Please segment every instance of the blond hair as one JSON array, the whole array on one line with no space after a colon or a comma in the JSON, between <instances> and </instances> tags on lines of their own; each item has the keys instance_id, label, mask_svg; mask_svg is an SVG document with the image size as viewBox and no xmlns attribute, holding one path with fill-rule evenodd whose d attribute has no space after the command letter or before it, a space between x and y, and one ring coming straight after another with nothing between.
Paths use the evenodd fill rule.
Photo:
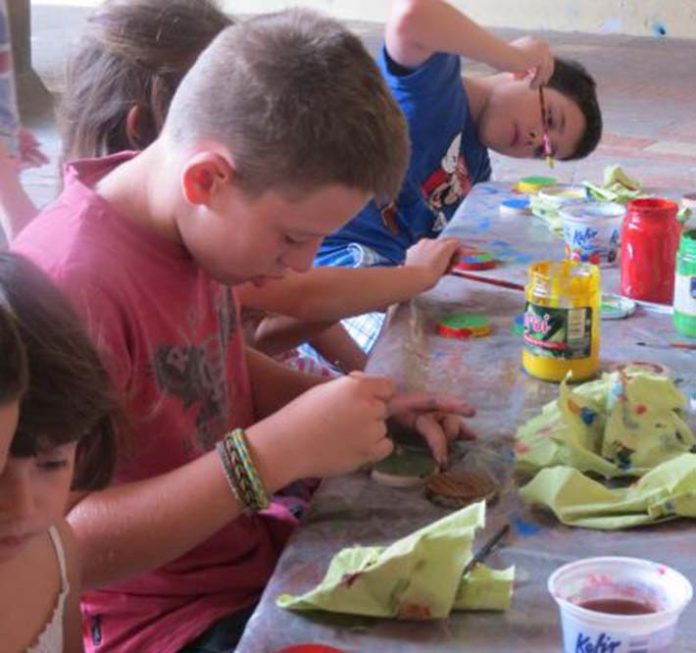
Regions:
<instances>
[{"instance_id":1,"label":"blond hair","mask_svg":"<svg viewBox=\"0 0 696 653\"><path fill-rule=\"evenodd\" d=\"M397 194L408 162L409 149L406 123L374 62L359 39L338 22L313 11L296 9L256 17L225 29L205 51L181 83L172 102L164 128L165 138L188 145L207 140L222 142L231 151L238 181L244 190L254 194L273 186L303 192L325 185L338 184L366 191L379 197Z\"/></svg>"}]
</instances>

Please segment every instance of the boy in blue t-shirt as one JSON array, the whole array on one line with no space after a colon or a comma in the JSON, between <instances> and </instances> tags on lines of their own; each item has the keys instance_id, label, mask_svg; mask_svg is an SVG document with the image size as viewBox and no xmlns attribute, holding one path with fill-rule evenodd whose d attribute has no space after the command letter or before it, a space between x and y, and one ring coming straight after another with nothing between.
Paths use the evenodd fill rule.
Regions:
<instances>
[{"instance_id":1,"label":"boy in blue t-shirt","mask_svg":"<svg viewBox=\"0 0 696 653\"><path fill-rule=\"evenodd\" d=\"M545 86L546 124L554 157L567 160L585 157L596 147L601 135L601 115L597 101L594 81L580 64L554 58L547 43L528 36L509 43L498 39L442 0L396 0L386 27L384 47L377 61L391 91L408 120L412 151L407 176L394 203L371 202L341 230L325 239L315 262L319 265L358 267L402 264L406 249L422 237L437 237L474 184L490 179L491 171L488 148L513 157L539 158L544 155L542 118L538 87ZM381 325L383 314L374 313L344 321L351 334L366 351L371 348ZM478 60L504 72L486 77L462 78L460 56Z\"/></svg>"}]
</instances>

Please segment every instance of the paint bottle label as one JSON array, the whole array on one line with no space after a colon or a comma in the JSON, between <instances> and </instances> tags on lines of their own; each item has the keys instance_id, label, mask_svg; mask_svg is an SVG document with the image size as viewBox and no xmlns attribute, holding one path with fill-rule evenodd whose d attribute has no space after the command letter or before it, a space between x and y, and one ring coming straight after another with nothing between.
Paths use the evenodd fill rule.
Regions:
<instances>
[{"instance_id":1,"label":"paint bottle label","mask_svg":"<svg viewBox=\"0 0 696 653\"><path fill-rule=\"evenodd\" d=\"M675 288L674 309L685 315L696 318L696 277L677 274L675 278Z\"/></svg>"},{"instance_id":2,"label":"paint bottle label","mask_svg":"<svg viewBox=\"0 0 696 653\"><path fill-rule=\"evenodd\" d=\"M524 338L526 350L533 356L564 360L572 360L585 359L591 355L592 347L592 309L588 307L571 308L571 309L542 306L527 302L524 320Z\"/></svg>"}]
</instances>

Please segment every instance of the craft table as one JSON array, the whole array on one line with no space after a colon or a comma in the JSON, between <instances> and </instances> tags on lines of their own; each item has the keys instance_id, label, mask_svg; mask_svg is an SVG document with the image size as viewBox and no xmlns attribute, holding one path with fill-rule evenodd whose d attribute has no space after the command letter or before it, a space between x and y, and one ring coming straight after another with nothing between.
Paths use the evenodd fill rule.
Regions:
<instances>
[{"instance_id":1,"label":"craft table","mask_svg":"<svg viewBox=\"0 0 696 653\"><path fill-rule=\"evenodd\" d=\"M269 653L298 642L322 642L350 652L409 653L470 651L478 653L559 652L561 648L559 613L545 586L553 569L574 559L587 556L624 555L659 560L680 570L696 587L696 527L686 519L615 533L562 526L553 516L530 510L519 500L513 478L513 438L516 426L538 413L542 405L558 397L558 386L526 377L520 366L522 340L511 332L512 321L525 307L522 293L449 276L428 293L390 311L386 327L369 361L368 372L390 375L402 389L422 389L456 394L475 406L478 414L470 421L480 440L469 447L465 460L492 469L504 487L499 501L488 509L486 528L477 535L478 545L508 519L513 527L503 544L486 561L495 568L517 565L512 607L505 613L453 612L447 620L428 622L404 622L320 613L293 613L276 607L275 600L280 593L303 594L321 580L332 556L345 546L387 544L447 514L422 496L422 489L394 489L378 485L364 472L326 480L317 492L305 523L288 545L237 650L241 653ZM563 245L538 218L527 216L501 217L499 202L512 195L509 185L488 183L475 186L446 230L446 234L494 252L507 265L483 274L525 283L528 262L542 258L562 258ZM637 341L656 342L674 334L670 315L646 311L639 307L633 318L601 322L601 350L602 370L614 363L640 360L667 365L685 395L696 393L696 352L638 347ZM491 317L496 331L490 337L466 341L445 339L434 333L438 316L455 311L482 313ZM681 617L674 652L696 652L696 600ZM618 268L602 271L604 291L617 291ZM690 425L696 428L696 417L689 415Z\"/></svg>"}]
</instances>

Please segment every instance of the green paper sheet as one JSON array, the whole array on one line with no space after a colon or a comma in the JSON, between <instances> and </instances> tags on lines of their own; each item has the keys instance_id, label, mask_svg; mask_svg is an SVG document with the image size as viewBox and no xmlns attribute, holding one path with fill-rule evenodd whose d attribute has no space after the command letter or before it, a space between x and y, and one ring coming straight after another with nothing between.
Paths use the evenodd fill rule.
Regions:
<instances>
[{"instance_id":1,"label":"green paper sheet","mask_svg":"<svg viewBox=\"0 0 696 653\"><path fill-rule=\"evenodd\" d=\"M320 610L366 616L412 619L434 619L447 617L454 607L461 609L505 610L511 599L514 568L496 572L479 564L464 580L461 573L472 556L471 548L476 530L485 524L485 501L462 509L385 547L355 547L344 549L334 556L323 580L316 588L298 597L285 594L278 597L277 604L281 607L294 610Z\"/></svg>"},{"instance_id":2,"label":"green paper sheet","mask_svg":"<svg viewBox=\"0 0 696 653\"><path fill-rule=\"evenodd\" d=\"M521 471L531 473L550 466L565 465L583 472L592 472L606 478L626 476L641 476L663 462L689 451L696 445L696 438L680 414L688 402L668 377L641 371L628 374L616 372L603 375L601 379L573 387L561 383L558 399L544 406L540 415L533 418L519 428L516 435L516 466Z\"/></svg>"},{"instance_id":3,"label":"green paper sheet","mask_svg":"<svg viewBox=\"0 0 696 653\"><path fill-rule=\"evenodd\" d=\"M520 490L521 497L530 504L547 508L553 512L561 522L572 526L608 530L640 526L676 517L696 517L696 454L687 453L660 464L630 487L617 489L609 489L570 467L555 467L540 471L532 481Z\"/></svg>"}]
</instances>

